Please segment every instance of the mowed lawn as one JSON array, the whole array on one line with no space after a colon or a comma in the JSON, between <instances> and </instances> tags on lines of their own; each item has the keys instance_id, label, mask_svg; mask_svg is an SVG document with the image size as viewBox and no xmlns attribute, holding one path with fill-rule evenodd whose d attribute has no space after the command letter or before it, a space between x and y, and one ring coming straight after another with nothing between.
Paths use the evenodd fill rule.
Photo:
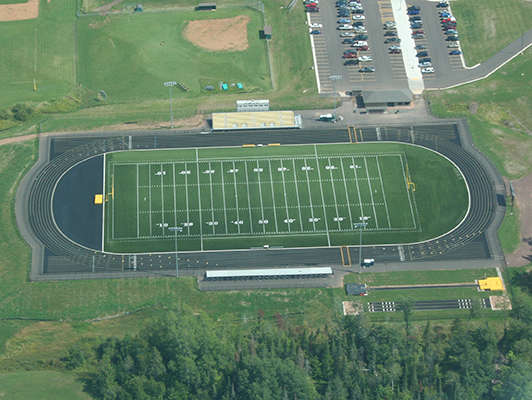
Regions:
<instances>
[{"instance_id":1,"label":"mowed lawn","mask_svg":"<svg viewBox=\"0 0 532 400\"><path fill-rule=\"evenodd\" d=\"M169 98L168 89L162 85L166 80L186 84L191 90L185 93L178 88L173 89L173 97L193 97L198 95L202 87L208 84L215 86L215 92L220 92L219 83L242 83L247 91L265 91L271 88L266 45L265 41L259 39L259 31L262 27L262 17L260 13L246 8L235 8L209 13L199 13L191 11L177 12L140 13L125 15L85 18L78 22L79 79L83 85L95 91L105 90L108 102L140 101L154 99ZM182 32L189 20L231 18L239 15L248 15L251 19L248 25L248 49L241 51L210 51L199 48L182 37Z\"/></svg>"},{"instance_id":2,"label":"mowed lawn","mask_svg":"<svg viewBox=\"0 0 532 400\"><path fill-rule=\"evenodd\" d=\"M0 41L1 45L0 70L0 110L9 107L20 101L43 101L61 97L68 93L75 83L74 50L74 26L76 7L75 2L64 0L55 0L51 2L41 1L38 19L24 21L0 22ZM38 89L34 91L34 78Z\"/></svg>"},{"instance_id":3,"label":"mowed lawn","mask_svg":"<svg viewBox=\"0 0 532 400\"><path fill-rule=\"evenodd\" d=\"M0 374L0 397L4 400L85 400L93 399L88 394L83 392L83 383L79 381L73 376L57 372L37 371L31 372L17 372Z\"/></svg>"},{"instance_id":4,"label":"mowed lawn","mask_svg":"<svg viewBox=\"0 0 532 400\"><path fill-rule=\"evenodd\" d=\"M363 221L367 223L364 242L373 244L417 242L442 235L456 226L465 215L468 204L467 190L462 176L450 162L435 153L413 146L401 144L360 144L351 146L337 145L314 145L256 148L188 149L112 153L107 157L106 170L107 193L115 193L106 204L106 250L116 252L138 252L173 251L175 238L181 250L205 250L247 248L265 244L288 247L334 246L355 244L359 237L352 224ZM416 186L415 192L407 187L407 163L410 175ZM183 230L176 237L174 226Z\"/></svg>"}]
</instances>

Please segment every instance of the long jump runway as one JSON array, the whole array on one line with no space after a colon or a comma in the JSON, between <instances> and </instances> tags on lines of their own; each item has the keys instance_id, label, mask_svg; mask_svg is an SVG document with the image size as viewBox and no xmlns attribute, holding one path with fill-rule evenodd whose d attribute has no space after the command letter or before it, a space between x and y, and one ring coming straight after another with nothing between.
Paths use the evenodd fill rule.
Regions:
<instances>
[{"instance_id":1,"label":"long jump runway","mask_svg":"<svg viewBox=\"0 0 532 400\"><path fill-rule=\"evenodd\" d=\"M111 139L97 136L44 138L40 145L48 144L50 161L36 166L22 182L18 200L23 206L18 220L34 251L34 258L31 279L36 280L155 276L170 276L176 273L176 253L144 254L112 254L101 251L101 211L91 203L92 198L86 194L103 187L103 153L121 150L185 148L239 146L248 143L308 144L313 143L349 143L354 140L347 128L324 130L309 130L234 132L213 133L204 135L198 133L144 132ZM373 258L381 262L408 262L423 260L491 259L496 251L486 239L485 230L493 219L498 206L494 183L480 161L478 156L463 148L458 125L448 123L413 127L372 127L358 130L357 139L366 142L386 141L412 143L432 149L451 159L462 170L471 191L471 210L463 223L452 232L437 239L416 244L385 246L364 246L363 253L364 258ZM339 247L319 248L195 252L179 253L179 274L199 276L206 269L269 268L292 266L310 266L325 265L342 267L342 251ZM348 248L352 260L358 259L358 246Z\"/></svg>"}]
</instances>

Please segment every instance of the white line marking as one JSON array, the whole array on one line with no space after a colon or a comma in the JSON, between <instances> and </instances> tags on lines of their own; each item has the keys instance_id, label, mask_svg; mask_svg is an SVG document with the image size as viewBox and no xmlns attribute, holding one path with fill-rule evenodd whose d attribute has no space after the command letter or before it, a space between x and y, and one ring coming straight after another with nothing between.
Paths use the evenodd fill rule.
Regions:
<instances>
[{"instance_id":1,"label":"white line marking","mask_svg":"<svg viewBox=\"0 0 532 400\"><path fill-rule=\"evenodd\" d=\"M276 207L275 198L275 193L273 183L272 171L271 160L268 160L269 166L270 181L272 193L272 199L274 215L276 229L276 233L279 233L278 226Z\"/></svg>"},{"instance_id":2,"label":"white line marking","mask_svg":"<svg viewBox=\"0 0 532 400\"><path fill-rule=\"evenodd\" d=\"M366 174L368 182L369 189L371 200L374 215L375 225L376 223L376 228L379 229L378 219L375 207L373 195L373 189L372 189L368 166L366 157L364 157L364 161L366 168Z\"/></svg>"},{"instance_id":3,"label":"white line marking","mask_svg":"<svg viewBox=\"0 0 532 400\"><path fill-rule=\"evenodd\" d=\"M352 217L351 206L350 207L351 202L349 198L349 192L347 186L347 182L345 174L344 163L344 159L340 157L340 162L342 173L344 184L344 189L346 194L346 198L348 205L348 210L350 221L350 228L353 228L354 224L354 222Z\"/></svg>"},{"instance_id":4,"label":"white line marking","mask_svg":"<svg viewBox=\"0 0 532 400\"><path fill-rule=\"evenodd\" d=\"M334 183L334 178L332 174L332 169L333 168L329 169L330 174L331 184L334 200L334 204L336 212L336 217L340 217L338 208L338 204L336 194L336 189ZM339 218L337 219L338 227L339 232L341 229L341 222ZM327 161L329 166L331 165L331 161L330 157L327 157Z\"/></svg>"},{"instance_id":5,"label":"white line marking","mask_svg":"<svg viewBox=\"0 0 532 400\"><path fill-rule=\"evenodd\" d=\"M102 242L101 249L103 252L105 248L105 244L106 230L106 223L107 219L105 214L107 210L105 206L107 197L106 182L107 182L106 177L106 161L107 163L106 157L107 153L104 153L103 162L104 162L103 169L103 191L102 191L104 198L103 197L102 216Z\"/></svg>"},{"instance_id":6,"label":"white line marking","mask_svg":"<svg viewBox=\"0 0 532 400\"><path fill-rule=\"evenodd\" d=\"M149 182L148 187L149 185L149 208L150 214L149 219L150 225L149 227L150 237L153 236L152 229L152 215L151 211L152 211L151 197L152 193L151 188L151 164L148 164L148 168Z\"/></svg>"},{"instance_id":7,"label":"white line marking","mask_svg":"<svg viewBox=\"0 0 532 400\"><path fill-rule=\"evenodd\" d=\"M361 220L363 220L365 215L364 214L363 206L358 179L357 168L354 168L353 170L355 177L358 195L359 200L359 204L361 213ZM350 157L352 158L353 165L357 166L356 165L355 158L354 156Z\"/></svg>"},{"instance_id":8,"label":"white line marking","mask_svg":"<svg viewBox=\"0 0 532 400\"><path fill-rule=\"evenodd\" d=\"M163 175L162 172L160 176L161 178L161 219L162 227L161 225L162 235L165 236L165 230L164 226L165 222L165 214L164 209L165 211L164 202L164 184ZM160 167L160 171L164 170L163 169L163 165L161 162Z\"/></svg>"},{"instance_id":9,"label":"white line marking","mask_svg":"<svg viewBox=\"0 0 532 400\"><path fill-rule=\"evenodd\" d=\"M223 170L224 172L223 165L223 161L220 161L220 168L222 184L223 202L224 215L225 223L225 230L226 236L228 233L228 225L226 201L225 186L224 175Z\"/></svg>"},{"instance_id":10,"label":"white line marking","mask_svg":"<svg viewBox=\"0 0 532 400\"><path fill-rule=\"evenodd\" d=\"M379 174L379 178L381 183L381 188L383 196L386 211L388 223L388 228L391 228L391 224L390 217L387 204L385 191L384 188L383 183L380 166L379 160L379 156L376 156L377 165Z\"/></svg>"},{"instance_id":11,"label":"white line marking","mask_svg":"<svg viewBox=\"0 0 532 400\"><path fill-rule=\"evenodd\" d=\"M281 164L281 172L283 188L284 192L284 196L286 213L287 220L291 219L290 218L288 206L288 203L286 190L286 186L284 172L284 168L283 161L282 159L280 160ZM287 223L288 227L288 231L291 232L291 226L290 222Z\"/></svg>"},{"instance_id":12,"label":"white line marking","mask_svg":"<svg viewBox=\"0 0 532 400\"><path fill-rule=\"evenodd\" d=\"M213 222L215 221L214 206L213 188L212 181L212 173L209 173L210 192L211 202L211 221ZM211 161L208 162L209 168L209 170L212 170ZM215 227L214 223L212 227L213 229L213 234L215 234Z\"/></svg>"},{"instance_id":13,"label":"white line marking","mask_svg":"<svg viewBox=\"0 0 532 400\"><path fill-rule=\"evenodd\" d=\"M258 180L259 193L260 197L260 201L261 207L260 205L261 212L261 216L263 221L265 219L264 214L263 196L262 195L261 181L260 176L261 176L261 172L257 172ZM263 229L263 233L267 232L266 231L265 228L266 224L262 223ZM259 161L257 160L256 159L257 169L260 168L259 165Z\"/></svg>"},{"instance_id":14,"label":"white line marking","mask_svg":"<svg viewBox=\"0 0 532 400\"><path fill-rule=\"evenodd\" d=\"M405 183L406 191L410 206L413 223L414 228L416 228L416 224L415 219L414 212L411 199L410 196L410 191L408 185L406 176L406 172L405 167L403 161L403 157L400 157L403 175L403 178Z\"/></svg>"},{"instance_id":15,"label":"white line marking","mask_svg":"<svg viewBox=\"0 0 532 400\"><path fill-rule=\"evenodd\" d=\"M137 163L136 168L136 173L137 191L136 189L137 197L137 213L136 217L137 221L137 239L140 235L140 209L139 211L140 206L139 201L140 201L139 194L139 166Z\"/></svg>"},{"instance_id":16,"label":"white line marking","mask_svg":"<svg viewBox=\"0 0 532 400\"><path fill-rule=\"evenodd\" d=\"M308 173L308 166L306 158L304 161L305 163L305 169L307 181L307 186L309 194L309 199L311 214L312 222L313 226L313 230L316 231L316 226L315 219L314 208L312 200L312 195Z\"/></svg>"},{"instance_id":17,"label":"white line marking","mask_svg":"<svg viewBox=\"0 0 532 400\"><path fill-rule=\"evenodd\" d=\"M172 163L173 175L173 188L174 208L174 227L177 227L177 202L176 183L176 167L175 163ZM177 231L174 233L177 234Z\"/></svg>"},{"instance_id":18,"label":"white line marking","mask_svg":"<svg viewBox=\"0 0 532 400\"><path fill-rule=\"evenodd\" d=\"M326 227L328 244L329 248L331 246L329 230L328 225L328 221L325 204L323 192L323 191L320 168L316 145L314 144L315 155L317 166L316 170L317 169L319 180L319 185L322 199L322 203L324 214L324 219Z\"/></svg>"},{"instance_id":19,"label":"white line marking","mask_svg":"<svg viewBox=\"0 0 532 400\"><path fill-rule=\"evenodd\" d=\"M233 173L233 179L235 191L236 210L237 214L237 221L240 221L240 213L238 195L238 188L236 180L236 173ZM240 228L240 224L237 224L238 234L242 233L241 232ZM234 171L236 168L234 160L232 163Z\"/></svg>"},{"instance_id":20,"label":"white line marking","mask_svg":"<svg viewBox=\"0 0 532 400\"><path fill-rule=\"evenodd\" d=\"M301 232L304 232L302 215L301 210L301 204L299 194L298 186L298 182L296 174L296 170L295 159L292 159L293 170L294 176L294 182L296 190L296 194L298 202L298 210L299 214L300 228Z\"/></svg>"},{"instance_id":21,"label":"white line marking","mask_svg":"<svg viewBox=\"0 0 532 400\"><path fill-rule=\"evenodd\" d=\"M201 251L203 251L203 231L202 214L201 195L200 182L199 161L198 150L196 147L196 163L197 177L198 193L199 211L200 209L199 216L199 221L200 235Z\"/></svg>"}]
</instances>

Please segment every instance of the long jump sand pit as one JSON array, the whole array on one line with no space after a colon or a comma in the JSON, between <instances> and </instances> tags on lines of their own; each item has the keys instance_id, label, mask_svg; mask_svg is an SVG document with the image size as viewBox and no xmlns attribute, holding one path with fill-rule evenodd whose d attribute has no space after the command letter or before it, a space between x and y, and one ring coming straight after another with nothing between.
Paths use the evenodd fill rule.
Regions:
<instances>
[{"instance_id":1,"label":"long jump sand pit","mask_svg":"<svg viewBox=\"0 0 532 400\"><path fill-rule=\"evenodd\" d=\"M0 5L0 21L14 21L34 19L38 17L39 11L39 0L31 0L25 3L13 4L4 4Z\"/></svg>"},{"instance_id":2,"label":"long jump sand pit","mask_svg":"<svg viewBox=\"0 0 532 400\"><path fill-rule=\"evenodd\" d=\"M187 40L196 45L205 49L213 51L239 51L246 50L249 46L248 41L247 26L251 18L246 15L241 15L233 18L215 19L189 21L183 32L183 37Z\"/></svg>"}]
</instances>

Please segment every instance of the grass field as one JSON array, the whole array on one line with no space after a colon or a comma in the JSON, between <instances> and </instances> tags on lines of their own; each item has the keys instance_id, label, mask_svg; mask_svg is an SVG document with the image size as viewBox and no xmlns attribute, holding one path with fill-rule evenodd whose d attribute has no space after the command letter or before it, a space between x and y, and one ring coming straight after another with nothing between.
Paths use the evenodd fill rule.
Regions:
<instances>
[{"instance_id":1,"label":"grass field","mask_svg":"<svg viewBox=\"0 0 532 400\"><path fill-rule=\"evenodd\" d=\"M0 374L0 396L6 400L18 400L22 399L29 400L41 400L46 399L63 400L88 400L93 398L83 391L83 383L74 376L58 372L36 371L31 372L16 372Z\"/></svg>"},{"instance_id":2,"label":"grass field","mask_svg":"<svg viewBox=\"0 0 532 400\"><path fill-rule=\"evenodd\" d=\"M436 237L453 228L465 215L468 202L467 191L460 173L446 159L418 147L399 144L362 144L349 147L342 145L315 145L270 147L168 150L113 153L107 156L106 173L107 197L110 201L106 203L105 246L106 251L131 252L173 251L178 240L180 250L209 250L257 247L265 245L291 247L333 246L355 244L358 238L354 223L366 222L365 243L405 243ZM415 178L416 192L407 184L409 175ZM431 185L439 181L438 189Z\"/></svg>"},{"instance_id":3,"label":"grass field","mask_svg":"<svg viewBox=\"0 0 532 400\"><path fill-rule=\"evenodd\" d=\"M257 11L246 8L217 10L216 14L190 11L155 13L141 13L84 18L78 22L78 44L80 61L79 66L79 80L94 91L105 90L108 102L142 101L169 97L168 89L162 85L165 81L173 81L183 83L192 90L186 93L177 88L173 90L173 97L194 97L199 95L203 86L210 85L220 92L220 81L228 84L241 82L247 92L263 92L271 89L266 42L259 39L259 32L263 24L262 15ZM251 19L248 25L249 49L236 52L203 50L183 38L181 33L189 20L232 18L239 15L248 15Z\"/></svg>"}]
</instances>

